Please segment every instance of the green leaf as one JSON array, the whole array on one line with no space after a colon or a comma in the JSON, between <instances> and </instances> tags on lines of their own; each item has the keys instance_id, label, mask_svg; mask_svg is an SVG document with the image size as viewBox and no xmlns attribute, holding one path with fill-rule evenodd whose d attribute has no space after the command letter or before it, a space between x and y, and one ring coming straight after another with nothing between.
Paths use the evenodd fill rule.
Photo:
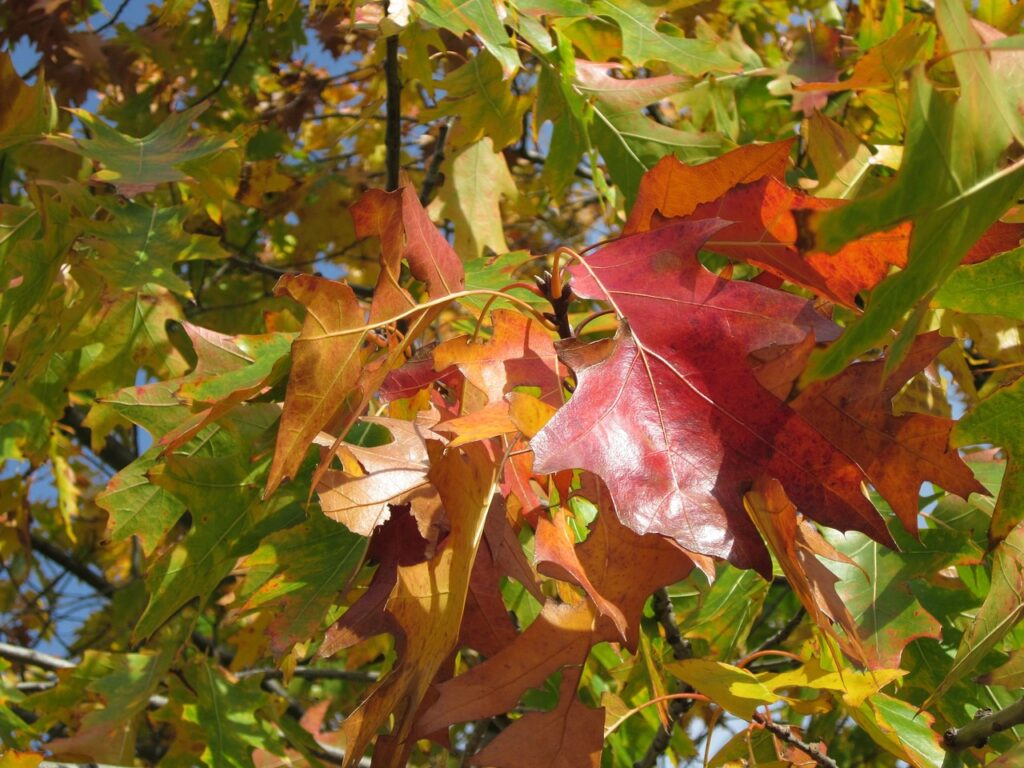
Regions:
<instances>
[{"instance_id":1,"label":"green leaf","mask_svg":"<svg viewBox=\"0 0 1024 768\"><path fill-rule=\"evenodd\" d=\"M1021 462L1024 457L1024 377L1011 385L997 391L978 405L958 422L951 435L952 442L959 446L993 443L1002 447L1007 453L1007 465L989 531L989 538L993 543L1002 539L1024 519L1024 474Z\"/></svg>"},{"instance_id":2,"label":"green leaf","mask_svg":"<svg viewBox=\"0 0 1024 768\"><path fill-rule=\"evenodd\" d=\"M914 706L885 694L876 694L859 708L850 710L851 716L871 737L874 741L892 754L905 760L916 768L939 768L943 763L946 754L940 745L938 734L930 727L934 720L930 714L918 711Z\"/></svg>"},{"instance_id":3,"label":"green leaf","mask_svg":"<svg viewBox=\"0 0 1024 768\"><path fill-rule=\"evenodd\" d=\"M1019 248L974 265L962 266L956 269L934 297L934 304L963 313L998 315L1024 321L1024 248Z\"/></svg>"},{"instance_id":4,"label":"green leaf","mask_svg":"<svg viewBox=\"0 0 1024 768\"><path fill-rule=\"evenodd\" d=\"M514 44L508 35L492 0L421 0L418 4L423 10L420 18L434 25L447 29L460 36L468 31L474 32L500 65L502 76L507 78L514 74L520 66L519 56Z\"/></svg>"},{"instance_id":5,"label":"green leaf","mask_svg":"<svg viewBox=\"0 0 1024 768\"><path fill-rule=\"evenodd\" d=\"M85 110L75 109L69 110L88 126L92 138L77 139L64 135L51 136L46 140L51 144L87 157L102 164L104 169L94 174L93 179L113 184L121 193L130 197L154 189L162 183L187 180L190 176L180 167L186 163L207 158L237 144L232 137L211 137L201 138L191 133L191 125L206 108L203 104L183 112L171 114L156 130L141 138L136 138L120 133Z\"/></svg>"},{"instance_id":6,"label":"green leaf","mask_svg":"<svg viewBox=\"0 0 1024 768\"><path fill-rule=\"evenodd\" d=\"M191 259L219 260L228 257L216 238L185 232L183 226L186 213L182 207L156 208L129 202L120 207L105 207L110 217L102 221L89 221L83 228L83 242L95 249L100 261L97 270L112 287L128 290L139 289L155 283L186 297L192 298L190 287L174 270L175 263Z\"/></svg>"},{"instance_id":7,"label":"green leaf","mask_svg":"<svg viewBox=\"0 0 1024 768\"><path fill-rule=\"evenodd\" d=\"M486 255L487 251L497 254L506 253L508 248L504 233L500 204L502 196L513 200L517 195L517 189L503 155L494 151L493 143L488 136L460 150L449 162L445 174L445 183L440 193L443 204L442 215L451 220L455 228L454 249L464 260Z\"/></svg>"},{"instance_id":8,"label":"green leaf","mask_svg":"<svg viewBox=\"0 0 1024 768\"><path fill-rule=\"evenodd\" d=\"M151 568L147 578L150 600L135 630L135 637L148 637L176 611L192 599L206 600L236 564L238 558L253 551L265 535L297 523L303 516L301 505L287 494L280 493L264 504L260 499L259 487L266 472L269 455L255 465L250 461L253 450L280 412L272 405L251 405L234 411L220 423L212 425L181 449L167 456L165 464L149 471L152 481L183 501L191 514L191 527L181 542L163 555Z\"/></svg>"},{"instance_id":9,"label":"green leaf","mask_svg":"<svg viewBox=\"0 0 1024 768\"><path fill-rule=\"evenodd\" d=\"M995 550L990 589L968 630L963 635L952 667L940 685L932 692L924 706L941 697L946 690L972 671L1024 617L1024 523L1012 530Z\"/></svg>"},{"instance_id":10,"label":"green leaf","mask_svg":"<svg viewBox=\"0 0 1024 768\"><path fill-rule=\"evenodd\" d=\"M769 584L752 570L743 570L726 565L719 568L717 577L696 611L681 622L686 637L706 639L710 644L712 652L718 658L736 658L743 648L753 621L759 613L769 589Z\"/></svg>"},{"instance_id":11,"label":"green leaf","mask_svg":"<svg viewBox=\"0 0 1024 768\"><path fill-rule=\"evenodd\" d=\"M916 548L915 552L895 552L858 533L842 534L829 530L825 537L838 551L850 558L851 562L828 560L827 565L839 578L836 589L856 621L861 637L862 645L870 658L872 667L898 668L904 646L917 637L940 637L940 625L919 603L909 587L910 580L919 576L926 576L944 566L952 558L943 552L934 553L904 534L900 541Z\"/></svg>"},{"instance_id":12,"label":"green leaf","mask_svg":"<svg viewBox=\"0 0 1024 768\"><path fill-rule=\"evenodd\" d=\"M137 535L144 552L148 554L152 552L162 537L177 521L185 511L185 504L173 494L150 481L148 473L160 463L162 452L161 446L154 446L112 478L105 489L96 497L96 504L109 514L108 533L115 542Z\"/></svg>"},{"instance_id":13,"label":"green leaf","mask_svg":"<svg viewBox=\"0 0 1024 768\"><path fill-rule=\"evenodd\" d=\"M0 93L5 94L0 106L0 150L5 150L37 139L54 128L56 115L56 105L42 77L38 78L35 85L29 86L18 76L10 56L7 52L0 52Z\"/></svg>"},{"instance_id":14,"label":"green leaf","mask_svg":"<svg viewBox=\"0 0 1024 768\"><path fill-rule=\"evenodd\" d=\"M201 655L185 668L185 676L195 694L195 704L185 706L184 719L199 725L207 737L202 759L211 768L251 768L253 748L266 748L269 740L256 715L259 711L270 704L267 694L260 690L259 679L251 678L239 681L230 679L223 670Z\"/></svg>"},{"instance_id":15,"label":"green leaf","mask_svg":"<svg viewBox=\"0 0 1024 768\"><path fill-rule=\"evenodd\" d=\"M320 629L325 615L361 563L369 540L350 532L345 526L330 520L314 510L309 520L302 524L268 536L256 551L242 560L237 569L246 577L241 595L247 599L240 609L243 613L255 610L272 612L273 617L267 627L271 649L278 656L288 651L294 643L303 641L312 636Z\"/></svg>"},{"instance_id":16,"label":"green leaf","mask_svg":"<svg viewBox=\"0 0 1024 768\"><path fill-rule=\"evenodd\" d=\"M439 102L433 113L434 117L451 115L461 118L457 132L458 142L466 144L477 142L486 136L492 140L494 147L501 149L517 141L521 133L523 116L530 105L530 99L512 92L511 81L503 79L499 60L487 52L481 52L449 74L438 86L446 92L446 98Z\"/></svg>"},{"instance_id":17,"label":"green leaf","mask_svg":"<svg viewBox=\"0 0 1024 768\"><path fill-rule=\"evenodd\" d=\"M666 22L658 21L663 9L659 6L625 0L597 0L592 6L593 12L609 17L617 23L622 32L623 54L638 67L654 60L664 61L677 71L696 76L712 71L723 72L735 72L740 68L739 64L723 53L711 41L686 38L682 30Z\"/></svg>"},{"instance_id":18,"label":"green leaf","mask_svg":"<svg viewBox=\"0 0 1024 768\"><path fill-rule=\"evenodd\" d=\"M977 239L1013 203L1024 179L1024 160L1003 164L1005 149L1017 133L1019 119L1007 117L1004 92L994 81L988 59L976 35L967 24L962 4L949 0L937 4L939 22L948 44L955 52L952 59L960 84L959 99L943 88L934 87L922 68L917 70L912 82L904 161L896 180L886 188L813 219L816 247L832 252L847 242L876 231L888 229L908 219L914 222L907 267L874 289L863 316L848 328L839 340L811 360L807 374L813 378L835 376L857 354L889 342L889 334L918 303L942 285ZM916 334L917 326L911 322L906 329L907 336ZM898 364L900 355L890 355L888 367Z\"/></svg>"}]
</instances>

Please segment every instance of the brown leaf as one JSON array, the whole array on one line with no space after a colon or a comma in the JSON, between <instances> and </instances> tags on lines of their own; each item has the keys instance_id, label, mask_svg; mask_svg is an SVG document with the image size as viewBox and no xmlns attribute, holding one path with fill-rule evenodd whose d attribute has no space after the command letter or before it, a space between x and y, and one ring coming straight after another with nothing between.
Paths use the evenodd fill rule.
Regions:
<instances>
[{"instance_id":1,"label":"brown leaf","mask_svg":"<svg viewBox=\"0 0 1024 768\"><path fill-rule=\"evenodd\" d=\"M855 620L834 587L838 579L814 554L822 554L833 559L847 560L822 540L811 524L799 518L796 509L777 480L769 479L756 482L753 489L744 496L747 511L775 555L790 585L816 624L836 639L847 655L863 664L868 664L869 656L863 647ZM843 629L842 635L834 630L833 622Z\"/></svg>"},{"instance_id":2,"label":"brown leaf","mask_svg":"<svg viewBox=\"0 0 1024 768\"><path fill-rule=\"evenodd\" d=\"M469 760L469 765L492 766L499 768L534 768L542 765L551 768L600 768L603 742L604 708L591 709L578 700L576 692L583 668L572 668L564 673L559 693L559 704L555 709L544 713L531 712L515 722Z\"/></svg>"},{"instance_id":3,"label":"brown leaf","mask_svg":"<svg viewBox=\"0 0 1024 768\"><path fill-rule=\"evenodd\" d=\"M436 540L442 512L436 490L430 485L427 475L430 468L426 440L437 437L429 430L435 419L420 419L409 421L383 417L367 417L364 421L385 427L392 435L392 441L381 446L365 447L345 443L342 447L346 453L357 460L365 474L358 476L337 470L325 470L316 488L323 512L356 533L367 536L388 518L390 506L409 503L422 535L429 540Z\"/></svg>"},{"instance_id":4,"label":"brown leaf","mask_svg":"<svg viewBox=\"0 0 1024 768\"><path fill-rule=\"evenodd\" d=\"M388 737L383 759L375 759L374 763L397 767L402 765L416 714L442 664L456 648L473 566L494 488L497 465L484 444L475 444L461 450L450 450L442 456L440 443L431 443L431 481L437 487L452 523L451 533L436 556L426 562L397 568L397 581L385 609L396 638L397 663L389 675L380 682L354 712L343 722L342 729L346 742L346 766L356 763L381 726L390 718L394 717L394 726Z\"/></svg>"},{"instance_id":5,"label":"brown leaf","mask_svg":"<svg viewBox=\"0 0 1024 768\"><path fill-rule=\"evenodd\" d=\"M350 208L358 237L377 236L381 242L381 268L370 312L370 323L382 320L414 307L416 303L399 282L402 260L408 262L412 276L426 284L430 298L438 298L463 289L464 275L461 262L449 244L432 223L411 186L404 186L392 193L377 189L369 190Z\"/></svg>"},{"instance_id":6,"label":"brown leaf","mask_svg":"<svg viewBox=\"0 0 1024 768\"><path fill-rule=\"evenodd\" d=\"M507 712L515 706L525 689L539 686L552 673L563 666L582 665L592 644L602 638L594 636L598 614L589 599L573 605L549 601L535 620L513 643L482 663L438 687L439 697L420 718L416 725L416 734L428 734L453 723L475 720Z\"/></svg>"},{"instance_id":7,"label":"brown leaf","mask_svg":"<svg viewBox=\"0 0 1024 768\"><path fill-rule=\"evenodd\" d=\"M950 419L924 414L893 415L891 401L906 381L929 363L951 341L932 333L917 338L904 361L891 377L883 380L885 360L852 364L836 377L811 384L791 403L792 407L829 440L857 462L873 485L888 502L909 533L917 533L919 489L924 481L931 480L951 492L966 498L972 493L987 493L955 450L949 446L949 435L955 423Z\"/></svg>"},{"instance_id":8,"label":"brown leaf","mask_svg":"<svg viewBox=\"0 0 1024 768\"><path fill-rule=\"evenodd\" d=\"M346 399L356 386L363 371L362 334L338 335L364 324L363 313L351 288L341 283L304 274L283 276L275 289L278 294L286 293L308 308L301 333L292 346L292 365L272 463L269 471L265 495L271 494L285 478L294 476L304 458L308 447L316 435L328 425L344 407Z\"/></svg>"}]
</instances>

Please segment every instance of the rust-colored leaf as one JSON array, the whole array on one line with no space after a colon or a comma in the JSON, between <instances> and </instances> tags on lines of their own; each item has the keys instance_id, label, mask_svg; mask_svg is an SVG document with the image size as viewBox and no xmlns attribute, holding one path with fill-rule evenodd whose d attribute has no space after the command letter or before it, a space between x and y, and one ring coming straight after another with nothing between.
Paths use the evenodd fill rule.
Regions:
<instances>
[{"instance_id":1,"label":"rust-colored leaf","mask_svg":"<svg viewBox=\"0 0 1024 768\"><path fill-rule=\"evenodd\" d=\"M778 480L772 479L755 483L754 489L746 494L745 501L748 512L774 553L789 583L812 619L821 629L834 637L847 655L863 664L869 663L869 657L862 644L855 620L834 587L838 579L815 555L820 554L831 559L849 561L826 543L809 522L801 520ZM833 624L837 624L844 631L840 634L835 631Z\"/></svg>"},{"instance_id":2,"label":"rust-colored leaf","mask_svg":"<svg viewBox=\"0 0 1024 768\"><path fill-rule=\"evenodd\" d=\"M425 283L430 297L437 298L461 290L464 284L463 268L458 256L432 223L411 186L404 186L392 193L377 189L368 190L351 208L357 236L362 237L377 236L381 242L381 269L371 306L370 321L377 322L415 306L415 302L399 282L402 260L408 262L412 276Z\"/></svg>"},{"instance_id":3,"label":"rust-colored leaf","mask_svg":"<svg viewBox=\"0 0 1024 768\"><path fill-rule=\"evenodd\" d=\"M389 597L385 610L396 637L397 664L341 726L346 742L345 766L356 764L379 728L393 715L394 728L387 738L386 758L377 762L397 768L402 765L416 714L431 684L444 662L456 647L474 563L496 479L496 464L485 445L479 444L441 454L440 444L431 445L431 480L438 489L451 521L451 533L436 556L416 565L397 567L397 584Z\"/></svg>"},{"instance_id":4,"label":"rust-colored leaf","mask_svg":"<svg viewBox=\"0 0 1024 768\"><path fill-rule=\"evenodd\" d=\"M333 420L356 385L363 370L361 350L363 334L338 335L363 325L363 313L350 286L305 274L284 276L279 282L275 292L289 295L308 308L300 335L292 344L292 364L273 459L268 476L266 494L272 493L285 478L294 476L315 436Z\"/></svg>"},{"instance_id":5,"label":"rust-colored leaf","mask_svg":"<svg viewBox=\"0 0 1024 768\"><path fill-rule=\"evenodd\" d=\"M500 714L514 708L525 689L538 686L552 673L563 666L583 664L594 640L598 615L590 600L582 600L574 605L549 601L537 618L515 641L497 654L459 676L438 686L439 697L422 715L416 725L416 733L428 734L453 723L469 721Z\"/></svg>"},{"instance_id":6,"label":"rust-colored leaf","mask_svg":"<svg viewBox=\"0 0 1024 768\"><path fill-rule=\"evenodd\" d=\"M926 414L893 415L891 401L908 379L927 365L951 341L933 333L918 338L902 364L888 379L884 378L884 360L853 364L833 379L813 383L792 402L792 407L834 444L839 446L860 465L869 480L886 500L909 532L917 533L919 487L924 481L931 480L951 492L966 498L972 493L987 493L948 441L955 421Z\"/></svg>"},{"instance_id":7,"label":"rust-colored leaf","mask_svg":"<svg viewBox=\"0 0 1024 768\"><path fill-rule=\"evenodd\" d=\"M729 559L734 564L770 573L770 558L741 504L744 488L762 474L777 477L797 504L818 520L841 530L858 529L886 543L891 540L882 520L861 490L862 471L856 464L759 384L747 360L748 353L774 345L796 344L811 334L820 339L834 336L834 328L806 302L794 296L757 285L722 280L699 265L694 254L723 224L715 220L671 225L619 241L600 250L572 270L574 291L582 297L608 300L623 321L616 337L587 345L567 344L562 348L563 360L576 371L578 383L574 396L532 441L539 472L580 466L596 473L607 483L621 520L637 533L659 533L675 539L688 551Z\"/></svg>"},{"instance_id":8,"label":"rust-colored leaf","mask_svg":"<svg viewBox=\"0 0 1024 768\"><path fill-rule=\"evenodd\" d=\"M583 668L574 668L565 672L560 688L558 707L548 712L532 712L519 719L470 759L469 764L499 768L532 768L543 765L552 768L600 768L603 742L604 708L591 709L581 703L576 693Z\"/></svg>"}]
</instances>

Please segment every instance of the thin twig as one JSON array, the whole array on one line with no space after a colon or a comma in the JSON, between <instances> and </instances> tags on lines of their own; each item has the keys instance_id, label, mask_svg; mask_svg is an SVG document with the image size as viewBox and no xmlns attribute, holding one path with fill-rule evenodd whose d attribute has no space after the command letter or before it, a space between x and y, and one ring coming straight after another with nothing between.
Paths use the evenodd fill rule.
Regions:
<instances>
[{"instance_id":1,"label":"thin twig","mask_svg":"<svg viewBox=\"0 0 1024 768\"><path fill-rule=\"evenodd\" d=\"M979 748L985 745L992 735L1024 723L1024 698L997 712L988 712L980 709L973 721L959 728L950 728L943 734L943 746L950 752L961 751L970 748Z\"/></svg>"},{"instance_id":2,"label":"thin twig","mask_svg":"<svg viewBox=\"0 0 1024 768\"><path fill-rule=\"evenodd\" d=\"M115 24L126 8L130 1L131 0L122 0L122 1L111 17L102 25L95 30L95 34L100 34Z\"/></svg>"},{"instance_id":3,"label":"thin twig","mask_svg":"<svg viewBox=\"0 0 1024 768\"><path fill-rule=\"evenodd\" d=\"M115 586L108 581L103 575L94 571L85 563L64 551L47 540L34 533L30 533L30 541L33 551L38 553L62 567L81 581L91 587L104 596L110 596L115 590Z\"/></svg>"},{"instance_id":4,"label":"thin twig","mask_svg":"<svg viewBox=\"0 0 1024 768\"><path fill-rule=\"evenodd\" d=\"M790 726L776 723L769 718L759 713L755 713L753 720L762 726L778 738L804 752L821 768L839 768L838 764L829 756L821 752L817 746L806 743L794 735Z\"/></svg>"},{"instance_id":5,"label":"thin twig","mask_svg":"<svg viewBox=\"0 0 1024 768\"><path fill-rule=\"evenodd\" d=\"M787 623L776 632L751 651L751 654L755 654L761 651L773 648L779 645L786 640L799 625L806 614L805 608L802 605L797 612L787 621Z\"/></svg>"},{"instance_id":6,"label":"thin twig","mask_svg":"<svg viewBox=\"0 0 1024 768\"><path fill-rule=\"evenodd\" d=\"M402 86L399 73L399 42L397 34L391 34L386 40L385 80L386 84L386 122L385 143L386 151L387 191L397 190L399 185L401 141L401 90ZM388 0L385 12L390 12L392 3Z\"/></svg>"},{"instance_id":7,"label":"thin twig","mask_svg":"<svg viewBox=\"0 0 1024 768\"><path fill-rule=\"evenodd\" d=\"M253 0L253 8L242 39L216 84L207 92L192 102L189 106L195 106L213 97L223 88L242 54L246 48L258 14L260 4L260 0Z\"/></svg>"},{"instance_id":8,"label":"thin twig","mask_svg":"<svg viewBox=\"0 0 1024 768\"><path fill-rule=\"evenodd\" d=\"M453 119L449 117L440 125L433 153L425 174L419 197L421 205L426 206L440 180L440 170L445 158L445 147L447 138Z\"/></svg>"},{"instance_id":9,"label":"thin twig","mask_svg":"<svg viewBox=\"0 0 1024 768\"><path fill-rule=\"evenodd\" d=\"M675 658L680 661L692 658L692 649L689 642L680 634L671 600L664 586L654 592L652 604L655 616L665 633L666 641L672 649ZM693 699L673 699L669 705L667 725L660 725L646 752L642 758L634 763L634 768L652 768L668 747L675 723L688 713L693 704ZM677 693L695 693L694 689L688 685L681 685Z\"/></svg>"}]
</instances>

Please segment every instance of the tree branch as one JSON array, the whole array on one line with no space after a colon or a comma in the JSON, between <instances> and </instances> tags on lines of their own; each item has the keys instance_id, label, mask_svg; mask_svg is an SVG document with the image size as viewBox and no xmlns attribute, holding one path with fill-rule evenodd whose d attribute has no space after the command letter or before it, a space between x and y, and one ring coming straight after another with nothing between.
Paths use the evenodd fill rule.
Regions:
<instances>
[{"instance_id":1,"label":"tree branch","mask_svg":"<svg viewBox=\"0 0 1024 768\"><path fill-rule=\"evenodd\" d=\"M130 1L131 0L123 0L118 7L107 21L95 30L95 34L100 34L115 24L123 13Z\"/></svg>"},{"instance_id":2,"label":"tree branch","mask_svg":"<svg viewBox=\"0 0 1024 768\"><path fill-rule=\"evenodd\" d=\"M61 669L70 669L78 666L73 662L32 649L0 642L0 658L50 671L55 671Z\"/></svg>"},{"instance_id":3,"label":"tree branch","mask_svg":"<svg viewBox=\"0 0 1024 768\"><path fill-rule=\"evenodd\" d=\"M830 757L820 752L817 746L806 743L794 735L790 726L779 724L759 713L755 713L753 721L759 724L778 738L807 754L821 768L839 768L838 764Z\"/></svg>"},{"instance_id":4,"label":"tree branch","mask_svg":"<svg viewBox=\"0 0 1024 768\"><path fill-rule=\"evenodd\" d=\"M402 86L399 74L399 42L397 33L386 38L385 80L386 84L386 121L385 138L387 178L386 187L389 192L398 189L399 183L401 139L401 90ZM387 1L385 8L387 14L391 9L391 1Z\"/></svg>"},{"instance_id":5,"label":"tree branch","mask_svg":"<svg viewBox=\"0 0 1024 768\"><path fill-rule=\"evenodd\" d=\"M652 604L655 616L665 632L666 640L673 651L674 658L681 661L692 657L692 649L689 642L681 637L671 601L666 588L661 588L654 592ZM634 763L634 768L652 768L668 747L673 727L689 710L693 704L693 699L675 699L670 702L668 709L669 718L667 725L660 725L652 741L643 757ZM694 693L693 688L684 684L675 692L682 693Z\"/></svg>"},{"instance_id":6,"label":"tree branch","mask_svg":"<svg viewBox=\"0 0 1024 768\"><path fill-rule=\"evenodd\" d=\"M97 455L115 471L120 471L129 465L136 458L134 453L130 448L109 435ZM59 422L71 429L76 439L87 448L91 448L92 440L91 428L84 426L85 415L82 410L74 406L67 406Z\"/></svg>"},{"instance_id":7,"label":"tree branch","mask_svg":"<svg viewBox=\"0 0 1024 768\"><path fill-rule=\"evenodd\" d=\"M1024 723L1024 698L1007 707L994 713L984 710L978 710L973 721L959 728L950 728L943 734L943 747L952 752L961 751L969 748L982 747L992 735Z\"/></svg>"},{"instance_id":8,"label":"tree branch","mask_svg":"<svg viewBox=\"0 0 1024 768\"><path fill-rule=\"evenodd\" d=\"M806 614L806 610L802 605L785 625L750 652L751 654L776 647L786 640L799 625Z\"/></svg>"},{"instance_id":9,"label":"tree branch","mask_svg":"<svg viewBox=\"0 0 1024 768\"><path fill-rule=\"evenodd\" d=\"M428 167L427 167L419 197L421 205L426 206L440 180L440 170L445 158L445 147L447 136L453 122L452 118L448 117L440 126L433 153Z\"/></svg>"},{"instance_id":10,"label":"tree branch","mask_svg":"<svg viewBox=\"0 0 1024 768\"><path fill-rule=\"evenodd\" d=\"M253 8L242 39L221 75L217 83L207 92L200 97L194 100L190 106L195 106L213 97L223 88L246 47L250 38L260 6L260 0L253 0Z\"/></svg>"},{"instance_id":11,"label":"tree branch","mask_svg":"<svg viewBox=\"0 0 1024 768\"><path fill-rule=\"evenodd\" d=\"M84 583L91 587L103 596L110 596L115 590L115 586L108 581L103 575L94 571L83 562L64 551L47 540L34 533L30 533L30 540L33 550L60 566Z\"/></svg>"}]
</instances>

